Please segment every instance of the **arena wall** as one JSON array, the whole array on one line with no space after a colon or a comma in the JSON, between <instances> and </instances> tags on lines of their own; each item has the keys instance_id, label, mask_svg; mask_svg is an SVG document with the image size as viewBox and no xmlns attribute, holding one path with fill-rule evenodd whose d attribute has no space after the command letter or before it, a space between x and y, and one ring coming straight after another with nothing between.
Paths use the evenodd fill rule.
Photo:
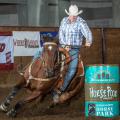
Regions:
<instances>
[{"instance_id":1,"label":"arena wall","mask_svg":"<svg viewBox=\"0 0 120 120\"><path fill-rule=\"evenodd\" d=\"M118 28L91 28L93 36L93 43L91 47L89 48L85 48L83 42L83 45L81 49L81 57L83 61L85 66L91 64L120 64L120 39L120 29ZM17 73L18 68L20 70L32 60L32 57L15 57L14 64L14 69L10 71L0 71L0 86L6 87L7 86L12 86L18 81L19 77L19 76ZM45 27L25 27L19 26L21 27L16 26L10 27L5 26L1 27L0 28L0 32L9 32L7 33L14 31L41 31L41 32L45 31L49 32L50 31L58 31L58 28L52 27L51 28Z\"/></svg>"}]
</instances>

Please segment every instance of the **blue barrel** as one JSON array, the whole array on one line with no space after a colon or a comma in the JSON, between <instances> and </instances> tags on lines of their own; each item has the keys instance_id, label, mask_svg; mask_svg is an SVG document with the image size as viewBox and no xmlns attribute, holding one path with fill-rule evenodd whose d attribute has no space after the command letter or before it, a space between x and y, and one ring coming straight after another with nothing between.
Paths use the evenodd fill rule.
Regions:
<instances>
[{"instance_id":1,"label":"blue barrel","mask_svg":"<svg viewBox=\"0 0 120 120\"><path fill-rule=\"evenodd\" d=\"M86 117L91 116L95 116L112 117L119 116L119 106L120 108L119 99L119 93L120 85L119 87L120 80L119 73L120 75L119 69L119 65L88 65L90 66L86 66L85 71L85 115Z\"/></svg>"}]
</instances>

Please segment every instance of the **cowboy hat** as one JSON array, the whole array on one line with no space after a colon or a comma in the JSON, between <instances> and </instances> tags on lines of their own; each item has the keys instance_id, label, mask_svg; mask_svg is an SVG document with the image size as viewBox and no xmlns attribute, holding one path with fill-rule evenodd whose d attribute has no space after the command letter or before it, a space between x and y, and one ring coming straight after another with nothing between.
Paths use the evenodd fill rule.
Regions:
<instances>
[{"instance_id":1,"label":"cowboy hat","mask_svg":"<svg viewBox=\"0 0 120 120\"><path fill-rule=\"evenodd\" d=\"M66 14L70 16L76 16L82 13L84 11L82 10L78 11L78 9L77 5L71 5L69 8L69 12L65 9Z\"/></svg>"}]
</instances>

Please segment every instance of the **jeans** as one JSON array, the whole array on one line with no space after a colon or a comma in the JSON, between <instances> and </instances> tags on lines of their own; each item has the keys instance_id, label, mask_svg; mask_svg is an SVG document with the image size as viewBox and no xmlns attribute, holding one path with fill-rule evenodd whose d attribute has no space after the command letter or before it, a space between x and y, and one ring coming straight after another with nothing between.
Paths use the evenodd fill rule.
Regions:
<instances>
[{"instance_id":1,"label":"jeans","mask_svg":"<svg viewBox=\"0 0 120 120\"><path fill-rule=\"evenodd\" d=\"M39 49L35 54L33 58L33 61L38 58L40 58L41 55L43 50L43 46L42 48L39 48Z\"/></svg>"},{"instance_id":2,"label":"jeans","mask_svg":"<svg viewBox=\"0 0 120 120\"><path fill-rule=\"evenodd\" d=\"M71 58L71 62L70 62L67 73L66 73L62 87L60 89L63 93L67 88L74 76L76 72L79 58L79 54L80 48L72 48L69 52Z\"/></svg>"}]
</instances>

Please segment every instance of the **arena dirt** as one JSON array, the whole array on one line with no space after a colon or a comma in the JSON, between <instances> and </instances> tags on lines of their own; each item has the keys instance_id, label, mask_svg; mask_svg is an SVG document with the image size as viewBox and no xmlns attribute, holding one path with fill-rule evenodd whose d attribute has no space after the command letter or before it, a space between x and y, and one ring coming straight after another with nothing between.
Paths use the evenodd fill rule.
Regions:
<instances>
[{"instance_id":1,"label":"arena dirt","mask_svg":"<svg viewBox=\"0 0 120 120\"><path fill-rule=\"evenodd\" d=\"M19 113L16 118L8 118L5 113L1 112L0 113L0 120L120 120L120 118L119 117L111 119L109 118L99 118L93 117L85 118L84 113L84 92L81 92L82 94L76 97L68 103L57 106L53 108L48 109L48 105L50 104L51 99L52 99L50 95L46 96L46 97L43 102L40 103L39 100L37 100L33 102L28 104L22 108L19 112ZM5 97L9 92L11 88L0 88L0 104ZM13 100L12 104L13 106L16 102L17 101L21 99L21 97L24 97L25 93L26 92L21 91L21 93L16 96L16 100Z\"/></svg>"}]
</instances>

